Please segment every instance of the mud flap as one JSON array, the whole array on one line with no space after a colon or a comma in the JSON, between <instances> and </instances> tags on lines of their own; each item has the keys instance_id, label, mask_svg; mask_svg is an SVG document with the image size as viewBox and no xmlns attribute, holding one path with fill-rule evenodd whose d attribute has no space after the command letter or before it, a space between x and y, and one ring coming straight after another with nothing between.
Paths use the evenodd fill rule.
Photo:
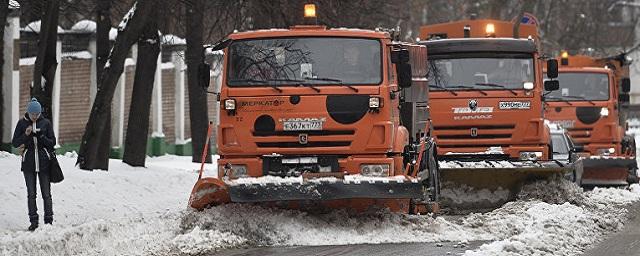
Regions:
<instances>
[{"instance_id":1,"label":"mud flap","mask_svg":"<svg viewBox=\"0 0 640 256\"><path fill-rule=\"evenodd\" d=\"M220 205L222 204L229 203L230 199L227 186L224 182L216 178L207 177L198 180L194 186L192 190L189 202L190 207L198 210L202 210L207 207Z\"/></svg>"}]
</instances>

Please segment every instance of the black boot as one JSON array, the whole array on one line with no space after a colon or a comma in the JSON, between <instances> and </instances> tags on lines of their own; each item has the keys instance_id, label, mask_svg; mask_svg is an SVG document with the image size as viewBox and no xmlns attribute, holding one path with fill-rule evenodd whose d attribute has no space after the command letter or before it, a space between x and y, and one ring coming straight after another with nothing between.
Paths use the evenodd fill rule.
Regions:
<instances>
[{"instance_id":1,"label":"black boot","mask_svg":"<svg viewBox=\"0 0 640 256\"><path fill-rule=\"evenodd\" d=\"M35 231L38 227L38 223L31 223L31 224L28 228L29 231Z\"/></svg>"},{"instance_id":2,"label":"black boot","mask_svg":"<svg viewBox=\"0 0 640 256\"><path fill-rule=\"evenodd\" d=\"M51 218L45 218L44 221L45 225L46 224L52 225L53 219Z\"/></svg>"}]
</instances>

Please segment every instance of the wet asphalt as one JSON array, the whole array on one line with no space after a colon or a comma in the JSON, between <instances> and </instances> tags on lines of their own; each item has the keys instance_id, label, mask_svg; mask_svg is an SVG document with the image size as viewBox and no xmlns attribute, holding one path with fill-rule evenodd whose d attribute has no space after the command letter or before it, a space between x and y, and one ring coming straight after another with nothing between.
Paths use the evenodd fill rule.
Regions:
<instances>
[{"instance_id":1,"label":"wet asphalt","mask_svg":"<svg viewBox=\"0 0 640 256\"><path fill-rule=\"evenodd\" d=\"M398 256L402 255L411 256L432 256L461 255L467 250L473 250L488 241L473 241L462 246L457 242L425 243L407 243L385 244L368 244L346 245L316 246L280 247L264 247L240 249L235 249L217 252L211 255L220 256L257 256L268 255L291 256L305 255L314 256L343 255L362 255L371 256L375 255L388 256Z\"/></svg>"}]
</instances>

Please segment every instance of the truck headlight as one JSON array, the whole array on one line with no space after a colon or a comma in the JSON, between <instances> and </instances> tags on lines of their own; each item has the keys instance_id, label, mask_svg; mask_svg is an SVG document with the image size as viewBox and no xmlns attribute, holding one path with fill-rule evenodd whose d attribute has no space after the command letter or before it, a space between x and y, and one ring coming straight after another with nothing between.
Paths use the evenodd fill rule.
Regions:
<instances>
[{"instance_id":1,"label":"truck headlight","mask_svg":"<svg viewBox=\"0 0 640 256\"><path fill-rule=\"evenodd\" d=\"M369 100L369 108L380 108L381 106L381 98L379 97L370 97Z\"/></svg>"},{"instance_id":2,"label":"truck headlight","mask_svg":"<svg viewBox=\"0 0 640 256\"><path fill-rule=\"evenodd\" d=\"M236 108L236 101L233 99L226 99L224 102L224 106L226 110L235 110Z\"/></svg>"},{"instance_id":3,"label":"truck headlight","mask_svg":"<svg viewBox=\"0 0 640 256\"><path fill-rule=\"evenodd\" d=\"M390 167L389 164L364 164L360 165L360 173L362 176L375 177L385 177L389 176L389 171Z\"/></svg>"},{"instance_id":4,"label":"truck headlight","mask_svg":"<svg viewBox=\"0 0 640 256\"><path fill-rule=\"evenodd\" d=\"M602 109L601 107L600 115L604 117L605 117L609 115L609 109L605 107L603 107Z\"/></svg>"},{"instance_id":5,"label":"truck headlight","mask_svg":"<svg viewBox=\"0 0 640 256\"><path fill-rule=\"evenodd\" d=\"M596 153L599 155L604 156L606 156L611 155L615 153L615 148L611 147L612 148L601 148L597 149Z\"/></svg>"},{"instance_id":6,"label":"truck headlight","mask_svg":"<svg viewBox=\"0 0 640 256\"><path fill-rule=\"evenodd\" d=\"M542 157L543 153L538 151L533 151L535 152L520 152L520 160L525 160L532 161L540 159Z\"/></svg>"}]
</instances>

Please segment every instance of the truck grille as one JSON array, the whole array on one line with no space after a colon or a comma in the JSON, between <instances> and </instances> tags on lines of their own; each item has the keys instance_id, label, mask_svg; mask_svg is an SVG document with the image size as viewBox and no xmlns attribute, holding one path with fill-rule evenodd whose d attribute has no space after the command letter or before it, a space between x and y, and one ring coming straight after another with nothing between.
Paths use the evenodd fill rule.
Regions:
<instances>
[{"instance_id":1,"label":"truck grille","mask_svg":"<svg viewBox=\"0 0 640 256\"><path fill-rule=\"evenodd\" d=\"M320 147L344 147L352 145L350 141L337 141L325 142L322 141L318 142L309 142L306 144L301 144L297 142L260 142L256 143L257 146L263 148L297 148Z\"/></svg>"},{"instance_id":2,"label":"truck grille","mask_svg":"<svg viewBox=\"0 0 640 256\"><path fill-rule=\"evenodd\" d=\"M514 132L515 125L480 125L476 126L434 126L434 135L438 141L439 144L449 147L461 146L465 146L469 144L469 140L482 140L482 142L478 141L484 145L498 146L508 144ZM477 133L472 134L472 129L477 129Z\"/></svg>"},{"instance_id":3,"label":"truck grille","mask_svg":"<svg viewBox=\"0 0 640 256\"><path fill-rule=\"evenodd\" d=\"M590 141L593 128L587 128L589 127L585 128L571 128L567 129L571 137L575 143L581 144L585 144L589 142Z\"/></svg>"},{"instance_id":4,"label":"truck grille","mask_svg":"<svg viewBox=\"0 0 640 256\"><path fill-rule=\"evenodd\" d=\"M315 130L311 131L255 131L252 133L254 137L259 138L255 145L260 148L298 148L321 147L347 147L351 145L355 130ZM309 141L304 144L297 141L300 134L307 134L309 137ZM314 141L314 138L321 138L324 136L334 136L334 139L328 139L326 137L320 141Z\"/></svg>"},{"instance_id":5,"label":"truck grille","mask_svg":"<svg viewBox=\"0 0 640 256\"><path fill-rule=\"evenodd\" d=\"M309 135L316 136L340 135L351 135L355 134L355 130L323 130L319 131L254 131L252 135L257 137L280 136L297 136L302 133L305 133Z\"/></svg>"}]
</instances>

